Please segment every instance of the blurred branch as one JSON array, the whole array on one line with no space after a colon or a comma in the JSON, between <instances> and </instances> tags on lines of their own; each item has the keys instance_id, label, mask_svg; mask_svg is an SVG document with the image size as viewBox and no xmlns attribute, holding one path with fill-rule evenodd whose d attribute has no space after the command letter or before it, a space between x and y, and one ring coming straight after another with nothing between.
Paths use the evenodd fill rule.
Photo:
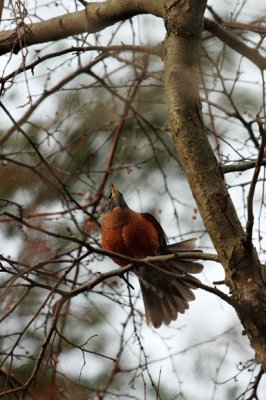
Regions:
<instances>
[{"instance_id":1,"label":"blurred branch","mask_svg":"<svg viewBox=\"0 0 266 400\"><path fill-rule=\"evenodd\" d=\"M0 24L2 19L2 15L4 4L4 0L0 0Z\"/></svg>"},{"instance_id":2,"label":"blurred branch","mask_svg":"<svg viewBox=\"0 0 266 400\"><path fill-rule=\"evenodd\" d=\"M205 29L212 33L215 36L238 53L248 59L255 64L258 68L262 70L266 69L266 58L261 55L257 49L251 48L242 42L237 38L229 32L224 29L220 24L207 18L204 18L204 25Z\"/></svg>"},{"instance_id":3,"label":"blurred branch","mask_svg":"<svg viewBox=\"0 0 266 400\"><path fill-rule=\"evenodd\" d=\"M56 330L58 320L61 314L61 310L64 304L67 299L61 296L61 299L56 303L56 307L54 307L54 314L53 319L51 325L37 355L35 363L30 375L23 385L17 387L12 389L5 390L4 392L0 393L0 397L5 397L17 393L21 391L27 391L29 387L34 380L40 368L47 349L51 341L52 337ZM34 320L35 320L37 315L42 311L47 302L53 295L57 290L60 285L64 279L68 274L72 268L71 266L65 270L63 274L58 280L54 287L50 289L48 294L32 317L21 332L19 333L18 337L13 345L13 347L6 357L1 360L0 369L5 361L17 346L20 340Z\"/></svg>"},{"instance_id":4,"label":"blurred branch","mask_svg":"<svg viewBox=\"0 0 266 400\"><path fill-rule=\"evenodd\" d=\"M85 8L88 4L88 2L83 0L78 0Z\"/></svg>"},{"instance_id":5,"label":"blurred branch","mask_svg":"<svg viewBox=\"0 0 266 400\"><path fill-rule=\"evenodd\" d=\"M224 21L216 12L211 5L207 5L206 9L208 9L212 15L215 21L222 26L234 29L248 30L251 31L258 33L266 34L266 28L265 26L252 23L242 23L235 21Z\"/></svg>"},{"instance_id":6,"label":"blurred branch","mask_svg":"<svg viewBox=\"0 0 266 400\"><path fill-rule=\"evenodd\" d=\"M262 368L261 368L259 372L255 377L252 386L252 392L250 396L246 398L248 399L246 400L259 400L258 390L259 386L260 383L262 378L265 373Z\"/></svg>"},{"instance_id":7,"label":"blurred branch","mask_svg":"<svg viewBox=\"0 0 266 400\"><path fill-rule=\"evenodd\" d=\"M249 245L253 244L252 243L252 233L254 221L253 206L253 201L255 190L263 159L265 154L264 151L266 143L266 132L263 125L262 121L257 116L257 122L258 124L261 137L261 142L256 163L254 173L252 178L248 195L247 200L247 210L248 216L247 214L246 235L246 240Z\"/></svg>"},{"instance_id":8,"label":"blurred branch","mask_svg":"<svg viewBox=\"0 0 266 400\"><path fill-rule=\"evenodd\" d=\"M58 320L60 316L61 309L64 304L64 298L62 298L57 302L53 319L51 326L41 347L38 355L36 359L35 364L30 376L29 377L25 382L24 384L15 388L6 390L4 392L0 393L0 397L6 397L12 394L19 393L17 392L23 391L27 391L29 387L35 378L37 373L39 370L43 359L50 342L53 334L54 334ZM42 307L43 309L43 304Z\"/></svg>"},{"instance_id":9,"label":"blurred branch","mask_svg":"<svg viewBox=\"0 0 266 400\"><path fill-rule=\"evenodd\" d=\"M88 213L74 198L70 193L65 183L61 178L58 173L54 171L51 165L46 158L39 149L38 146L30 137L19 125L1 101L0 106L5 112L14 124L14 128L21 132L24 137L30 145L38 157L40 161L47 169L51 175L55 180L56 184L51 181L51 185L54 189L56 191L60 193L64 196L65 193L71 201L79 208L83 210L89 214L91 219L97 223L98 223L97 219L93 215Z\"/></svg>"},{"instance_id":10,"label":"blurred branch","mask_svg":"<svg viewBox=\"0 0 266 400\"><path fill-rule=\"evenodd\" d=\"M257 149L259 148L259 144L257 140L252 127L252 123L256 121L247 121L244 117L239 108L235 99L233 98L231 90L228 89L217 62L212 59L205 50L206 49L203 49L206 55L207 59L209 59L212 64L214 67L218 76L219 76L221 84L223 88L223 91L227 98L232 108L233 112L228 112L227 108L226 108L208 100L204 100L209 104L214 105L215 107L223 112L230 117L232 117L240 121L244 128L248 131L250 138L254 144Z\"/></svg>"},{"instance_id":11,"label":"blurred branch","mask_svg":"<svg viewBox=\"0 0 266 400\"><path fill-rule=\"evenodd\" d=\"M116 359L100 353L98 352L93 351L89 350L86 349L85 346L91 338L91 337L84 343L80 345L78 345L72 342L64 335L56 329L56 334L57 332L58 336L62 338L63 340L74 348L78 348L83 352L84 352L102 357L103 358L110 360L114 362L116 361Z\"/></svg>"},{"instance_id":12,"label":"blurred branch","mask_svg":"<svg viewBox=\"0 0 266 400\"><path fill-rule=\"evenodd\" d=\"M19 129L23 124L27 122L32 113L38 108L41 103L51 95L57 92L65 85L71 81L79 75L83 73L87 73L91 68L104 58L109 56L109 53L101 55L91 62L73 72L59 82L51 88L46 90L40 98L33 104L31 106L18 121L15 122L14 119L10 118L13 122L13 126L4 134L0 140L0 146L7 140L9 139L11 135ZM1 101L1 106L5 111L8 116L9 113Z\"/></svg>"},{"instance_id":13,"label":"blurred branch","mask_svg":"<svg viewBox=\"0 0 266 400\"><path fill-rule=\"evenodd\" d=\"M12 79L16 76L30 69L34 76L34 70L36 66L47 60L55 58L70 53L83 53L91 51L97 51L101 53L94 59L99 61L99 57L104 53L106 58L106 56L113 56L118 53L127 51L144 53L161 57L162 55L161 47L157 46L153 47L134 45L128 45L123 43L122 45L100 46L73 46L69 48L59 51L53 52L49 54L39 57L34 61L27 65L23 65L23 66L10 73L4 77L0 77L0 83L3 91L5 83Z\"/></svg>"},{"instance_id":14,"label":"blurred branch","mask_svg":"<svg viewBox=\"0 0 266 400\"><path fill-rule=\"evenodd\" d=\"M193 344L190 344L189 347L186 347L180 350L175 352L175 351L171 353L171 357L179 356L185 353L189 350L197 348L204 345L208 345L209 346L211 342L215 342L216 341L222 337L236 329L236 328L235 324L234 326L230 327L224 331L212 337L205 340L202 340ZM153 358L150 362L150 364L160 363L161 364L163 360L169 359L169 356L165 357L163 357L157 356L159 357ZM131 369L129 366L126 370L126 371L130 371Z\"/></svg>"},{"instance_id":15,"label":"blurred branch","mask_svg":"<svg viewBox=\"0 0 266 400\"><path fill-rule=\"evenodd\" d=\"M18 385L18 386L23 387L23 383L13 374L12 375L11 371L4 367L3 366L0 370L0 374L5 380L8 384L10 386L13 388ZM29 389L27 392L27 394L30 398L34 400L38 400L38 397L33 394Z\"/></svg>"},{"instance_id":16,"label":"blurred branch","mask_svg":"<svg viewBox=\"0 0 266 400\"><path fill-rule=\"evenodd\" d=\"M265 35L266 33L266 27L262 25L260 25L253 23L243 23L235 21L223 21L222 24L224 26L232 29L236 29L240 30L251 31L260 34Z\"/></svg>"},{"instance_id":17,"label":"blurred branch","mask_svg":"<svg viewBox=\"0 0 266 400\"><path fill-rule=\"evenodd\" d=\"M95 200L93 203L93 209L92 214L93 214L103 196L105 186L108 178L111 172L110 168L112 166L118 146L119 140L121 136L126 120L127 115L131 109L132 102L137 94L141 83L146 77L147 67L147 61L141 73L134 82L132 86L128 91L128 95L124 102L124 108L120 118L112 132L113 140L111 150L106 164L105 171L103 175L102 179L99 185L98 192Z\"/></svg>"}]
</instances>

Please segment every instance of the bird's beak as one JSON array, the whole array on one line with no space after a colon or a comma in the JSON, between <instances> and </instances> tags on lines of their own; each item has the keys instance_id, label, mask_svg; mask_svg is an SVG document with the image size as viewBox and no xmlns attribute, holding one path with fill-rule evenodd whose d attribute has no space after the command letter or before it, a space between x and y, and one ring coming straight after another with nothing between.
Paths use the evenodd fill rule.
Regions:
<instances>
[{"instance_id":1,"label":"bird's beak","mask_svg":"<svg viewBox=\"0 0 266 400\"><path fill-rule=\"evenodd\" d=\"M118 196L118 191L112 183L111 188L112 197L114 197Z\"/></svg>"}]
</instances>

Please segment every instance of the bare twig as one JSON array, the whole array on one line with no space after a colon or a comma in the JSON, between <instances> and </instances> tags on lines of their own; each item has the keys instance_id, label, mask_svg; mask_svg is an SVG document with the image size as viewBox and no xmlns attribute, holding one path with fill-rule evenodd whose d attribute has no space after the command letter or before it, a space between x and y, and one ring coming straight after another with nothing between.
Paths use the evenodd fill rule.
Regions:
<instances>
[{"instance_id":1,"label":"bare twig","mask_svg":"<svg viewBox=\"0 0 266 400\"><path fill-rule=\"evenodd\" d=\"M254 173L252 178L248 195L247 200L247 210L248 216L247 214L246 235L246 239L247 243L251 245L252 239L252 234L254 221L253 206L253 200L256 186L262 163L262 161L264 157L264 151L266 143L266 132L260 119L257 116L257 122L258 124L261 137L261 142L256 163Z\"/></svg>"},{"instance_id":2,"label":"bare twig","mask_svg":"<svg viewBox=\"0 0 266 400\"><path fill-rule=\"evenodd\" d=\"M264 372L262 368L261 368L259 372L255 378L253 383L252 386L252 391L251 395L246 399L248 400L259 400L258 393L258 388L262 378L265 372Z\"/></svg>"}]
</instances>

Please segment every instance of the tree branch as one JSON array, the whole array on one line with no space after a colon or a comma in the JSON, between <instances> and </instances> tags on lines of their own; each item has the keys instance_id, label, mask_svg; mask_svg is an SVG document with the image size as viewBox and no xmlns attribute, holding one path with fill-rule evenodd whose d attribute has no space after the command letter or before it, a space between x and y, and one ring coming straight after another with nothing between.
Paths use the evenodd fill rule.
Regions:
<instances>
[{"instance_id":1,"label":"tree branch","mask_svg":"<svg viewBox=\"0 0 266 400\"><path fill-rule=\"evenodd\" d=\"M135 0L126 1L118 0L109 0L101 3L88 3L84 10L67 14L44 21L28 25L23 24L19 27L8 31L2 31L0 34L0 56L9 52L17 53L24 47L51 41L55 41L86 32L89 33L95 33L104 29L120 21L128 19L141 14L150 14L166 19L165 13L167 1L151 1L151 2ZM263 71L266 67L266 58L260 55L259 50L250 48L225 29L218 23L207 18L204 18L204 27L223 42L243 56L247 58L255 64Z\"/></svg>"},{"instance_id":2,"label":"tree branch","mask_svg":"<svg viewBox=\"0 0 266 400\"><path fill-rule=\"evenodd\" d=\"M212 34L218 38L227 45L240 54L254 63L258 68L262 70L266 69L266 58L261 55L257 49L253 49L246 45L229 32L224 29L220 24L207 18L204 18L204 25L205 29L212 33Z\"/></svg>"},{"instance_id":3,"label":"tree branch","mask_svg":"<svg viewBox=\"0 0 266 400\"><path fill-rule=\"evenodd\" d=\"M104 57L108 56L113 56L116 54L129 51L134 52L139 52L154 55L161 57L161 49L159 46L155 47L142 46L136 45L128 45L124 43L122 45L104 46L72 46L63 50L58 51L47 54L41 57L38 56L36 60L27 65L22 66L11 73L3 77L0 77L0 82L3 86L7 81L11 80L19 74L29 70L33 73L36 66L47 60L62 56L62 55L70 53L84 53L90 51L99 51L100 55L104 54Z\"/></svg>"},{"instance_id":4,"label":"tree branch","mask_svg":"<svg viewBox=\"0 0 266 400\"><path fill-rule=\"evenodd\" d=\"M242 304L236 309L256 353L257 359L266 371L266 361L265 286L262 279L261 268L257 253L253 247L245 245L245 234L227 189L221 172L205 132L198 90L199 62L203 16L205 2L188 0L181 3L177 2L170 10L166 20L167 34L164 44L165 52L165 85L168 108L169 121L180 162L187 177L193 194L196 201L204 223L216 249L220 260L226 271L226 283L230 287L234 300ZM221 30L218 24L213 24L219 34L224 35L225 40L235 45L239 45Z\"/></svg>"},{"instance_id":5,"label":"tree branch","mask_svg":"<svg viewBox=\"0 0 266 400\"><path fill-rule=\"evenodd\" d=\"M252 233L254 221L253 206L253 200L256 186L261 168L262 162L264 155L264 151L266 143L266 132L263 127L262 122L261 122L258 117L257 120L261 137L261 144L259 150L254 172L251 182L247 200L247 212L248 212L246 228L246 239L247 243L251 246L252 240Z\"/></svg>"},{"instance_id":6,"label":"tree branch","mask_svg":"<svg viewBox=\"0 0 266 400\"><path fill-rule=\"evenodd\" d=\"M92 2L88 4L84 10L67 14L44 21L35 23L31 25L25 25L9 31L4 31L0 33L0 55L10 52L18 53L21 49L21 43L26 46L53 41L55 41L86 32L89 33L94 33L101 31L117 22L128 19L141 14L152 14L159 17L164 17L164 5L165 1L160 1L118 0L110 0L100 3Z\"/></svg>"},{"instance_id":7,"label":"tree branch","mask_svg":"<svg viewBox=\"0 0 266 400\"><path fill-rule=\"evenodd\" d=\"M242 172L255 168L257 161L258 160L251 160L253 161L245 162L241 162L241 161L234 163L226 165L221 165L220 167L222 171L225 175L227 173L238 172ZM266 158L263 158L260 165L266 165Z\"/></svg>"}]
</instances>

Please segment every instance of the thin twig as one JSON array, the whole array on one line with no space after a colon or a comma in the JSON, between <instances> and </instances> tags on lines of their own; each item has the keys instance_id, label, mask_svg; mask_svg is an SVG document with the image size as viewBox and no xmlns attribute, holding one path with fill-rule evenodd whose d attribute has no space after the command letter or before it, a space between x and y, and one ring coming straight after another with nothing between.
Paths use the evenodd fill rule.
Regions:
<instances>
[{"instance_id":1,"label":"thin twig","mask_svg":"<svg viewBox=\"0 0 266 400\"><path fill-rule=\"evenodd\" d=\"M254 172L250 186L250 187L247 199L247 214L246 235L246 239L247 243L251 244L252 240L252 234L254 222L253 204L253 200L255 192L255 190L263 159L264 155L264 151L266 143L266 132L260 119L257 116L257 122L258 124L261 137L261 142L256 163Z\"/></svg>"}]
</instances>

